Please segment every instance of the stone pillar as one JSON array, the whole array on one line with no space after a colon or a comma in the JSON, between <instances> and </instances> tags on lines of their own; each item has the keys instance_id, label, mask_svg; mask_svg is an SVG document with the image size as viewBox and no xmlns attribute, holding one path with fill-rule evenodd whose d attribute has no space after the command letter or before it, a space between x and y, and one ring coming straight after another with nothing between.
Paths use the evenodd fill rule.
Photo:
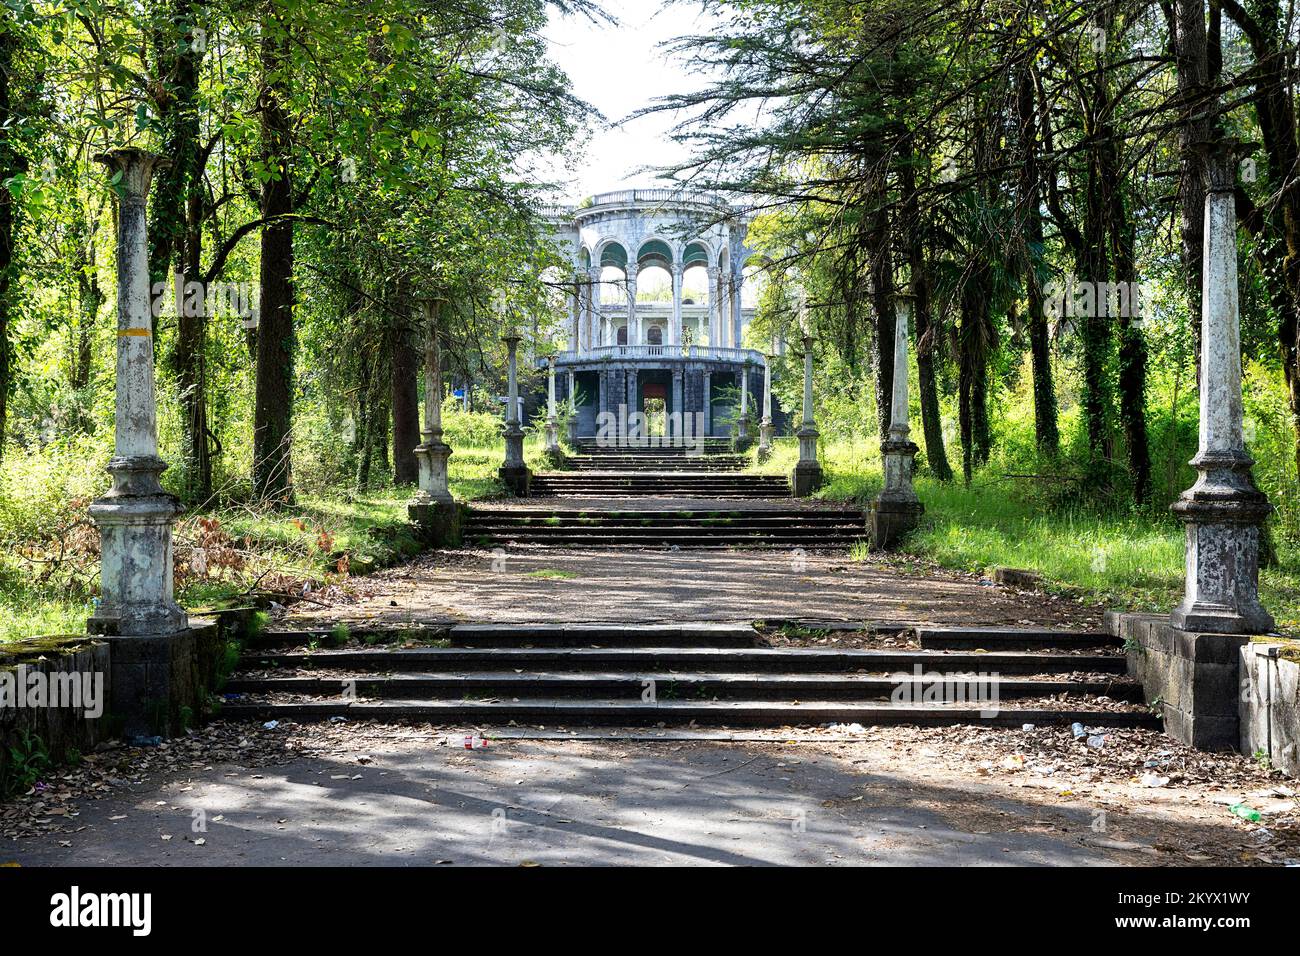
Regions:
<instances>
[{"instance_id":1,"label":"stone pillar","mask_svg":"<svg viewBox=\"0 0 1300 956\"><path fill-rule=\"evenodd\" d=\"M583 287L581 275L575 273L573 291L571 297L571 331L569 345L571 351L578 352L581 348L581 325L583 313Z\"/></svg>"},{"instance_id":2,"label":"stone pillar","mask_svg":"<svg viewBox=\"0 0 1300 956\"><path fill-rule=\"evenodd\" d=\"M527 497L529 493L531 476L523 458L523 445L524 433L519 421L518 398L517 353L520 336L513 331L502 338L508 348L508 389L505 425L503 431L505 439L505 460L498 472L502 482L511 493L520 497Z\"/></svg>"},{"instance_id":3,"label":"stone pillar","mask_svg":"<svg viewBox=\"0 0 1300 956\"><path fill-rule=\"evenodd\" d=\"M738 271L733 274L731 286L731 302L733 337L733 345L738 348L743 347L743 336L744 332L742 298L742 290L744 279L743 273Z\"/></svg>"},{"instance_id":4,"label":"stone pillar","mask_svg":"<svg viewBox=\"0 0 1300 956\"><path fill-rule=\"evenodd\" d=\"M556 380L555 357L548 357L548 413L545 429L545 453L553 460L558 460L563 457L558 440L558 413L556 395Z\"/></svg>"},{"instance_id":5,"label":"stone pillar","mask_svg":"<svg viewBox=\"0 0 1300 956\"><path fill-rule=\"evenodd\" d=\"M682 307L684 270L682 264L679 262L672 265L672 314L669 331L669 345L680 347L683 340L682 319Z\"/></svg>"},{"instance_id":6,"label":"stone pillar","mask_svg":"<svg viewBox=\"0 0 1300 956\"><path fill-rule=\"evenodd\" d=\"M424 423L421 443L415 450L419 466L419 481L417 494L408 505L408 515L426 543L436 547L453 546L459 544L459 510L448 488L448 460L454 452L444 441L441 420L443 389L439 335L439 311L442 303L427 301L423 305L425 320L424 376L425 394Z\"/></svg>"},{"instance_id":7,"label":"stone pillar","mask_svg":"<svg viewBox=\"0 0 1300 956\"><path fill-rule=\"evenodd\" d=\"M578 423L576 387L576 380L574 371L568 371L567 379L569 417L567 430L569 440L571 445L576 445Z\"/></svg>"},{"instance_id":8,"label":"stone pillar","mask_svg":"<svg viewBox=\"0 0 1300 956\"><path fill-rule=\"evenodd\" d=\"M586 350L606 344L604 339L603 318L600 303L601 281L601 268L593 267L588 271L587 330L583 345Z\"/></svg>"},{"instance_id":9,"label":"stone pillar","mask_svg":"<svg viewBox=\"0 0 1300 956\"><path fill-rule=\"evenodd\" d=\"M720 313L720 298L718 294L719 268L711 265L706 268L708 287L708 298L709 346L718 348L722 345L720 333L721 324Z\"/></svg>"},{"instance_id":10,"label":"stone pillar","mask_svg":"<svg viewBox=\"0 0 1300 956\"><path fill-rule=\"evenodd\" d=\"M107 467L112 477L112 488L90 506L90 513L101 533L101 599L87 626L90 632L103 635L150 636L174 634L188 627L188 616L174 601L172 526L181 509L177 499L163 490L159 478L167 466L158 454L151 306L146 227L146 201L153 173L170 161L140 149L128 148L96 157L118 178L117 265L118 299L115 430L115 452Z\"/></svg>"},{"instance_id":11,"label":"stone pillar","mask_svg":"<svg viewBox=\"0 0 1300 956\"><path fill-rule=\"evenodd\" d=\"M758 457L760 461L764 461L771 456L773 448L772 441L774 434L774 427L772 417L771 376L771 364L773 356L769 354L764 357L764 371L762 417L759 431L760 439L758 449Z\"/></svg>"},{"instance_id":12,"label":"stone pillar","mask_svg":"<svg viewBox=\"0 0 1300 956\"><path fill-rule=\"evenodd\" d=\"M732 441L733 450L742 451L748 448L750 440L749 419L749 366L747 362L742 366L741 374L739 415Z\"/></svg>"},{"instance_id":13,"label":"stone pillar","mask_svg":"<svg viewBox=\"0 0 1300 956\"><path fill-rule=\"evenodd\" d=\"M884 469L884 487L871 506L871 530L873 545L877 548L889 548L915 528L924 510L915 493L913 483L914 459L919 447L910 440L908 359L910 303L906 297L898 296L896 303L896 319L891 416L888 436L881 446Z\"/></svg>"},{"instance_id":14,"label":"stone pillar","mask_svg":"<svg viewBox=\"0 0 1300 956\"><path fill-rule=\"evenodd\" d=\"M812 337L805 334L802 340L804 347L804 382L802 426L797 433L800 455L792 475L793 493L795 497L807 497L821 485L823 474L817 455L817 440L819 433L815 426L813 407L813 368Z\"/></svg>"},{"instance_id":15,"label":"stone pillar","mask_svg":"<svg viewBox=\"0 0 1300 956\"><path fill-rule=\"evenodd\" d=\"M672 434L674 440L680 441L684 436L688 428L693 436L695 430L692 422L689 426L686 422L686 412L684 406L684 372L679 365L672 370L671 399L672 406L671 411L676 413L677 425Z\"/></svg>"},{"instance_id":16,"label":"stone pillar","mask_svg":"<svg viewBox=\"0 0 1300 956\"><path fill-rule=\"evenodd\" d=\"M1174 626L1187 631L1259 635L1271 631L1274 621L1260 603L1258 593L1258 560L1260 529L1270 509L1266 496L1256 488L1250 471L1253 461L1246 452L1242 423L1241 363L1237 276L1236 221L1233 193L1237 164L1233 144L1222 144L1206 150L1207 195L1205 202L1201 344L1199 451L1191 463L1198 471L1197 480L1172 507L1186 526L1186 596L1170 616Z\"/></svg>"},{"instance_id":17,"label":"stone pillar","mask_svg":"<svg viewBox=\"0 0 1300 956\"><path fill-rule=\"evenodd\" d=\"M640 329L637 323L636 304L638 266L629 262L626 268L627 300L627 324L628 330L627 341L628 345L641 345Z\"/></svg>"},{"instance_id":18,"label":"stone pillar","mask_svg":"<svg viewBox=\"0 0 1300 956\"><path fill-rule=\"evenodd\" d=\"M711 371L703 371L702 376L702 407L704 426L704 437L712 437L713 423L711 393Z\"/></svg>"}]
</instances>

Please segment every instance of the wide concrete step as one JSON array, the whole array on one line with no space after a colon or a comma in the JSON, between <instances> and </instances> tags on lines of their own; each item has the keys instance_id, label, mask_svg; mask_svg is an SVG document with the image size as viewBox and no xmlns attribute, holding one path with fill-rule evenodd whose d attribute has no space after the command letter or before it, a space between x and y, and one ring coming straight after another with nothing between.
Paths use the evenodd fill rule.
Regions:
<instances>
[{"instance_id":1,"label":"wide concrete step","mask_svg":"<svg viewBox=\"0 0 1300 956\"><path fill-rule=\"evenodd\" d=\"M496 646L248 651L242 658L242 667L298 669L312 667L334 670L377 672L479 671L654 672L679 671L689 672L886 673L909 671L956 673L972 671L1008 675L1087 673L1123 675L1127 661L1119 654L1060 654L1024 652L976 653L838 648L686 646L657 647L620 645L603 647L519 646L509 644ZM366 632L358 629L353 635L364 639Z\"/></svg>"},{"instance_id":2,"label":"wide concrete step","mask_svg":"<svg viewBox=\"0 0 1300 956\"><path fill-rule=\"evenodd\" d=\"M947 699L977 701L1075 694L1103 695L1126 702L1141 702L1141 685L1122 677L1084 680L1009 678L954 674L936 678L903 673L892 675L805 675L746 673L610 672L568 672L488 673L467 671L451 673L405 673L376 676L319 677L241 677L228 681L224 694L265 694L402 699L421 698L458 700L472 697L497 696L516 698L566 697L620 699L744 699L757 701L824 700L887 700L895 697L920 702L936 679L943 679Z\"/></svg>"},{"instance_id":3,"label":"wide concrete step","mask_svg":"<svg viewBox=\"0 0 1300 956\"><path fill-rule=\"evenodd\" d=\"M270 719L325 720L336 716L351 719L416 720L445 724L471 722L487 725L516 721L550 726L593 725L617 726L653 724L711 726L807 726L834 722L870 725L947 725L964 724L1006 726L1084 723L1089 726L1159 728L1159 719L1146 710L1102 711L1071 707L1067 702L1050 708L991 707L977 704L862 704L843 701L778 702L741 700L700 702L663 699L651 702L600 699L543 699L459 701L421 699L374 701L325 700L272 703L232 703L222 706L223 719Z\"/></svg>"},{"instance_id":4,"label":"wide concrete step","mask_svg":"<svg viewBox=\"0 0 1300 956\"><path fill-rule=\"evenodd\" d=\"M1065 649L1117 646L1122 642L1105 631L1093 631L1031 628L984 627L952 627L948 628L917 628L917 635L923 648L939 650L969 649L1006 650Z\"/></svg>"},{"instance_id":5,"label":"wide concrete step","mask_svg":"<svg viewBox=\"0 0 1300 956\"><path fill-rule=\"evenodd\" d=\"M688 509L640 509L596 510L549 505L544 507L498 509L490 507L470 507L469 517L486 516L499 517L504 519L575 518L605 521L676 520L698 520L718 518L743 518L747 520L778 519L837 520L846 516L854 520L863 520L865 516L861 510L829 507L817 508L801 508L790 506L748 507L741 509L723 509L703 507Z\"/></svg>"},{"instance_id":6,"label":"wide concrete step","mask_svg":"<svg viewBox=\"0 0 1300 956\"><path fill-rule=\"evenodd\" d=\"M656 516L632 517L598 515L585 517L538 514L522 516L505 512L470 511L465 520L464 528L510 528L543 530L557 528L611 528L630 529L655 528L724 529L728 528L767 529L777 533L783 530L811 528L863 527L866 516L850 513L821 513L811 512L769 517L752 517L742 514L710 517L703 513L685 516L672 512L664 512Z\"/></svg>"},{"instance_id":7,"label":"wide concrete step","mask_svg":"<svg viewBox=\"0 0 1300 956\"><path fill-rule=\"evenodd\" d=\"M469 624L452 626L447 634L453 646L466 647L545 646L554 647L577 647L597 645L626 647L631 646L654 647L752 647L758 642L758 632L749 625L704 622L675 624L557 623L517 624Z\"/></svg>"},{"instance_id":8,"label":"wide concrete step","mask_svg":"<svg viewBox=\"0 0 1300 956\"><path fill-rule=\"evenodd\" d=\"M752 550L832 550L847 549L857 542L867 539L864 531L856 534L835 535L823 533L805 537L747 537L735 535L718 535L687 537L673 537L669 536L628 538L611 541L606 535L560 536L504 534L476 534L468 538L468 543L481 547L493 547L511 545L580 549L617 550L658 549L669 547L698 550L717 549Z\"/></svg>"}]
</instances>

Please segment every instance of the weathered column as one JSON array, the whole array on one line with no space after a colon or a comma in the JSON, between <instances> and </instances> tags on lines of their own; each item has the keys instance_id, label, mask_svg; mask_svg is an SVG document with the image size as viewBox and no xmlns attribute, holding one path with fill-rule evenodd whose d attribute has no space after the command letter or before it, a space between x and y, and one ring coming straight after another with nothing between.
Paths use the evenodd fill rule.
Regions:
<instances>
[{"instance_id":1,"label":"weathered column","mask_svg":"<svg viewBox=\"0 0 1300 956\"><path fill-rule=\"evenodd\" d=\"M576 446L578 424L577 419L576 380L574 371L570 370L567 374L567 386L569 417L567 431L570 444Z\"/></svg>"},{"instance_id":2,"label":"weathered column","mask_svg":"<svg viewBox=\"0 0 1300 956\"><path fill-rule=\"evenodd\" d=\"M158 455L152 326L146 226L146 202L153 172L170 162L144 150L128 148L96 157L118 178L117 263L118 302L115 429L115 453L108 465L113 487L90 506L90 513L101 533L101 597L87 629L94 634L133 636L175 634L188 626L188 616L174 601L172 526L181 509L177 499L164 491L159 478L168 466Z\"/></svg>"},{"instance_id":3,"label":"weathered column","mask_svg":"<svg viewBox=\"0 0 1300 956\"><path fill-rule=\"evenodd\" d=\"M733 438L733 450L742 451L748 448L750 440L749 417L749 365L747 361L742 366L741 375L739 416Z\"/></svg>"},{"instance_id":4,"label":"weathered column","mask_svg":"<svg viewBox=\"0 0 1300 956\"><path fill-rule=\"evenodd\" d=\"M557 460L563 457L558 440L558 413L556 395L556 376L555 359L552 355L548 360L548 414L545 427L545 452L551 459Z\"/></svg>"},{"instance_id":5,"label":"weathered column","mask_svg":"<svg viewBox=\"0 0 1300 956\"><path fill-rule=\"evenodd\" d=\"M792 475L793 493L795 497L807 497L820 486L822 479L822 469L817 458L817 440L819 433L815 426L813 408L813 368L812 337L805 334L802 340L804 347L804 382L802 426L796 434L799 440L800 456Z\"/></svg>"},{"instance_id":6,"label":"weathered column","mask_svg":"<svg viewBox=\"0 0 1300 956\"><path fill-rule=\"evenodd\" d=\"M521 337L513 331L502 337L508 348L508 389L505 425L503 431L505 442L505 460L498 473L506 488L513 494L520 497L528 497L531 476L523 457L523 445L524 433L519 420L518 398L517 351Z\"/></svg>"},{"instance_id":7,"label":"weathered column","mask_svg":"<svg viewBox=\"0 0 1300 956\"><path fill-rule=\"evenodd\" d=\"M722 346L720 331L721 324L720 311L720 298L718 292L718 280L719 270L717 266L710 265L706 267L708 288L709 345L716 348Z\"/></svg>"},{"instance_id":8,"label":"weathered column","mask_svg":"<svg viewBox=\"0 0 1300 956\"><path fill-rule=\"evenodd\" d=\"M448 460L454 452L443 440L441 421L443 386L439 337L440 333L439 313L441 302L427 301L422 304L425 320L424 375L425 394L422 442L415 450L419 466L419 481L417 493L408 506L408 516L426 543L435 547L453 546L459 543L459 510L448 487Z\"/></svg>"},{"instance_id":9,"label":"weathered column","mask_svg":"<svg viewBox=\"0 0 1300 956\"><path fill-rule=\"evenodd\" d=\"M731 285L731 303L733 334L733 345L738 348L743 347L744 339L744 329L742 299L742 290L744 279L743 272L738 271L733 273Z\"/></svg>"},{"instance_id":10,"label":"weathered column","mask_svg":"<svg viewBox=\"0 0 1300 956\"><path fill-rule=\"evenodd\" d=\"M683 340L682 319L682 307L684 270L681 263L677 262L672 265L672 315L669 336L669 345L680 346Z\"/></svg>"},{"instance_id":11,"label":"weathered column","mask_svg":"<svg viewBox=\"0 0 1300 956\"><path fill-rule=\"evenodd\" d=\"M1261 605L1258 594L1258 560L1260 528L1270 509L1266 496L1256 488L1250 470L1253 463L1245 448L1242 419L1241 361L1237 275L1236 222L1233 191L1236 163L1233 143L1207 149L1202 304L1199 451L1191 463L1198 471L1197 481L1172 507L1186 525L1186 596L1171 615L1173 625L1184 630L1240 634L1269 633L1274 620Z\"/></svg>"},{"instance_id":12,"label":"weathered column","mask_svg":"<svg viewBox=\"0 0 1300 956\"><path fill-rule=\"evenodd\" d=\"M628 330L627 345L639 345L641 339L639 327L637 323L636 303L638 266L634 263L629 262L626 267L627 305L627 324Z\"/></svg>"},{"instance_id":13,"label":"weathered column","mask_svg":"<svg viewBox=\"0 0 1300 956\"><path fill-rule=\"evenodd\" d=\"M871 506L871 529L873 545L878 548L890 547L915 528L924 510L915 493L913 482L914 459L919 447L910 440L908 359L910 303L906 297L898 296L896 303L896 319L891 416L888 436L881 446L884 474L884 487Z\"/></svg>"},{"instance_id":14,"label":"weathered column","mask_svg":"<svg viewBox=\"0 0 1300 956\"><path fill-rule=\"evenodd\" d=\"M702 376L702 397L704 429L704 437L711 437L713 426L711 391L711 371L703 371Z\"/></svg>"},{"instance_id":15,"label":"weathered column","mask_svg":"<svg viewBox=\"0 0 1300 956\"><path fill-rule=\"evenodd\" d=\"M587 319L588 327L583 343L583 349L589 349L606 344L603 325L603 313L600 306L601 272L600 267L592 267L588 273L588 298Z\"/></svg>"},{"instance_id":16,"label":"weathered column","mask_svg":"<svg viewBox=\"0 0 1300 956\"><path fill-rule=\"evenodd\" d=\"M583 282L580 274L575 274L571 303L572 310L571 321L571 331L569 348L576 353L581 350L581 328L583 312Z\"/></svg>"},{"instance_id":17,"label":"weathered column","mask_svg":"<svg viewBox=\"0 0 1300 956\"><path fill-rule=\"evenodd\" d=\"M771 363L774 355L769 354L764 356L764 372L762 416L759 429L760 439L758 449L758 456L760 461L764 461L771 456L773 448L772 441L774 434L774 427L772 417L771 376Z\"/></svg>"}]
</instances>

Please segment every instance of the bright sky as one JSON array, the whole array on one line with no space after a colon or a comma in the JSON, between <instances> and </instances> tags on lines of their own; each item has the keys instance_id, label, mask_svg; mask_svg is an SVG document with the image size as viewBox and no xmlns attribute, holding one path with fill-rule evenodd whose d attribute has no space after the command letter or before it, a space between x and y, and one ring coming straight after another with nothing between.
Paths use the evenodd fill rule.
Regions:
<instances>
[{"instance_id":1,"label":"bright sky","mask_svg":"<svg viewBox=\"0 0 1300 956\"><path fill-rule=\"evenodd\" d=\"M674 37L705 32L708 22L693 5L662 5L641 0L604 0L603 7L618 19L620 26L594 25L583 18L563 17L553 12L547 32L553 58L572 79L575 94L596 107L608 121L597 126L585 154L576 165L576 180L559 168L552 173L557 180L569 180L569 187L557 199L574 202L590 194L628 188L662 185L651 172L638 169L669 164L684 157L685 151L667 137L674 120L670 114L643 118L617 128L613 125L659 96L699 88L705 80L699 75L688 75L680 62L670 61L658 45Z\"/></svg>"}]
</instances>

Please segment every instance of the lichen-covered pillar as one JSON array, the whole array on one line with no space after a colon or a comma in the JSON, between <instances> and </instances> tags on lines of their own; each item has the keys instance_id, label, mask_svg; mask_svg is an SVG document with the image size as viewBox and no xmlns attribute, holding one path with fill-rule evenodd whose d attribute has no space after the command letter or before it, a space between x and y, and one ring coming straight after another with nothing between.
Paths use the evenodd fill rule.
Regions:
<instances>
[{"instance_id":1,"label":"lichen-covered pillar","mask_svg":"<svg viewBox=\"0 0 1300 956\"><path fill-rule=\"evenodd\" d=\"M1260 603L1258 593L1258 560L1260 528L1270 509L1266 496L1255 487L1250 471L1253 461L1246 452L1243 430L1234 179L1237 166L1233 144L1220 144L1205 150L1207 190L1205 203L1202 304L1199 451L1191 463L1198 471L1197 480L1172 507L1186 525L1186 576L1184 600L1172 611L1171 623L1182 630L1239 634L1267 633L1274 621Z\"/></svg>"},{"instance_id":2,"label":"lichen-covered pillar","mask_svg":"<svg viewBox=\"0 0 1300 956\"><path fill-rule=\"evenodd\" d=\"M749 416L749 365L747 361L742 367L741 371L739 415L733 437L733 449L737 451L744 451L749 445L750 439Z\"/></svg>"},{"instance_id":3,"label":"lichen-covered pillar","mask_svg":"<svg viewBox=\"0 0 1300 956\"><path fill-rule=\"evenodd\" d=\"M587 329L583 339L582 348L586 350L606 344L603 325L603 313L600 307L601 271L599 267L592 267L588 272L587 299L587 308L586 313Z\"/></svg>"},{"instance_id":4,"label":"lichen-covered pillar","mask_svg":"<svg viewBox=\"0 0 1300 956\"><path fill-rule=\"evenodd\" d=\"M684 269L682 263L678 262L672 265L672 315L669 338L669 345L680 346L683 340L682 317L682 308Z\"/></svg>"},{"instance_id":5,"label":"lichen-covered pillar","mask_svg":"<svg viewBox=\"0 0 1300 956\"><path fill-rule=\"evenodd\" d=\"M900 296L896 303L896 322L892 376L891 419L888 436L881 446L884 469L884 488L871 505L871 528L873 545L878 548L890 547L915 528L924 510L915 493L913 481L914 458L919 449L910 439L908 362L910 301Z\"/></svg>"},{"instance_id":6,"label":"lichen-covered pillar","mask_svg":"<svg viewBox=\"0 0 1300 956\"><path fill-rule=\"evenodd\" d=\"M702 407L705 437L711 437L713 433L712 392L711 371L703 371L702 376Z\"/></svg>"},{"instance_id":7,"label":"lichen-covered pillar","mask_svg":"<svg viewBox=\"0 0 1300 956\"><path fill-rule=\"evenodd\" d=\"M408 516L426 543L438 548L459 544L459 510L449 489L448 476L448 461L454 451L443 440L441 421L443 390L439 336L439 316L440 302L424 302L423 307L425 322L424 374L425 395L424 424L421 435L422 441L415 451L419 465L419 483L416 495L408 505Z\"/></svg>"},{"instance_id":8,"label":"lichen-covered pillar","mask_svg":"<svg viewBox=\"0 0 1300 956\"><path fill-rule=\"evenodd\" d=\"M722 346L720 331L721 325L720 298L718 290L719 286L719 268L711 265L706 268L708 287L708 311L709 333L709 345L716 348Z\"/></svg>"},{"instance_id":9,"label":"lichen-covered pillar","mask_svg":"<svg viewBox=\"0 0 1300 956\"><path fill-rule=\"evenodd\" d=\"M531 475L523 459L523 445L524 433L519 420L519 400L517 368L517 350L522 337L511 331L502 340L507 346L507 367L508 387L506 417L503 432L505 440L505 460L498 472L502 482L511 493L520 497L528 497Z\"/></svg>"},{"instance_id":10,"label":"lichen-covered pillar","mask_svg":"<svg viewBox=\"0 0 1300 956\"><path fill-rule=\"evenodd\" d=\"M737 348L743 347L744 339L744 332L742 298L742 290L744 279L743 272L738 271L732 274L730 293L732 329L732 344Z\"/></svg>"},{"instance_id":11,"label":"lichen-covered pillar","mask_svg":"<svg viewBox=\"0 0 1300 956\"><path fill-rule=\"evenodd\" d=\"M626 268L627 314L627 345L637 345L641 344L640 330L637 321L636 305L638 268L636 264L629 262Z\"/></svg>"},{"instance_id":12,"label":"lichen-covered pillar","mask_svg":"<svg viewBox=\"0 0 1300 956\"><path fill-rule=\"evenodd\" d=\"M164 491L159 478L167 466L158 453L152 324L146 226L146 203L152 174L169 161L143 150L128 147L97 157L115 178L118 197L117 244L118 309L116 375L115 452L108 465L113 487L89 507L101 535L101 597L87 627L91 633L128 636L173 634L188 627L188 616L174 601L172 526L181 509L177 499Z\"/></svg>"},{"instance_id":13,"label":"lichen-covered pillar","mask_svg":"<svg viewBox=\"0 0 1300 956\"><path fill-rule=\"evenodd\" d=\"M774 434L774 427L772 417L771 374L771 364L773 356L769 354L764 357L764 370L762 416L759 432L758 456L760 461L765 461L772 453L772 441Z\"/></svg>"},{"instance_id":14,"label":"lichen-covered pillar","mask_svg":"<svg viewBox=\"0 0 1300 956\"><path fill-rule=\"evenodd\" d=\"M576 445L577 433L577 409L576 380L574 372L570 370L567 374L567 385L568 407L569 414L567 430L570 443Z\"/></svg>"},{"instance_id":15,"label":"lichen-covered pillar","mask_svg":"<svg viewBox=\"0 0 1300 956\"><path fill-rule=\"evenodd\" d=\"M576 353L581 350L581 328L584 304L583 287L583 280L581 274L575 274L571 299L571 330L569 348Z\"/></svg>"},{"instance_id":16,"label":"lichen-covered pillar","mask_svg":"<svg viewBox=\"0 0 1300 956\"><path fill-rule=\"evenodd\" d=\"M802 426L796 434L799 440L800 457L793 471L792 478L793 493L795 497L807 497L821 485L823 475L821 466L817 458L817 441L819 433L815 426L813 406L813 367L812 336L805 335L802 340L804 347L804 381Z\"/></svg>"},{"instance_id":17,"label":"lichen-covered pillar","mask_svg":"<svg viewBox=\"0 0 1300 956\"><path fill-rule=\"evenodd\" d=\"M555 357L548 357L548 413L545 428L545 450L547 455L553 458L559 458L561 454L558 438L558 412L556 396L556 380Z\"/></svg>"}]
</instances>

